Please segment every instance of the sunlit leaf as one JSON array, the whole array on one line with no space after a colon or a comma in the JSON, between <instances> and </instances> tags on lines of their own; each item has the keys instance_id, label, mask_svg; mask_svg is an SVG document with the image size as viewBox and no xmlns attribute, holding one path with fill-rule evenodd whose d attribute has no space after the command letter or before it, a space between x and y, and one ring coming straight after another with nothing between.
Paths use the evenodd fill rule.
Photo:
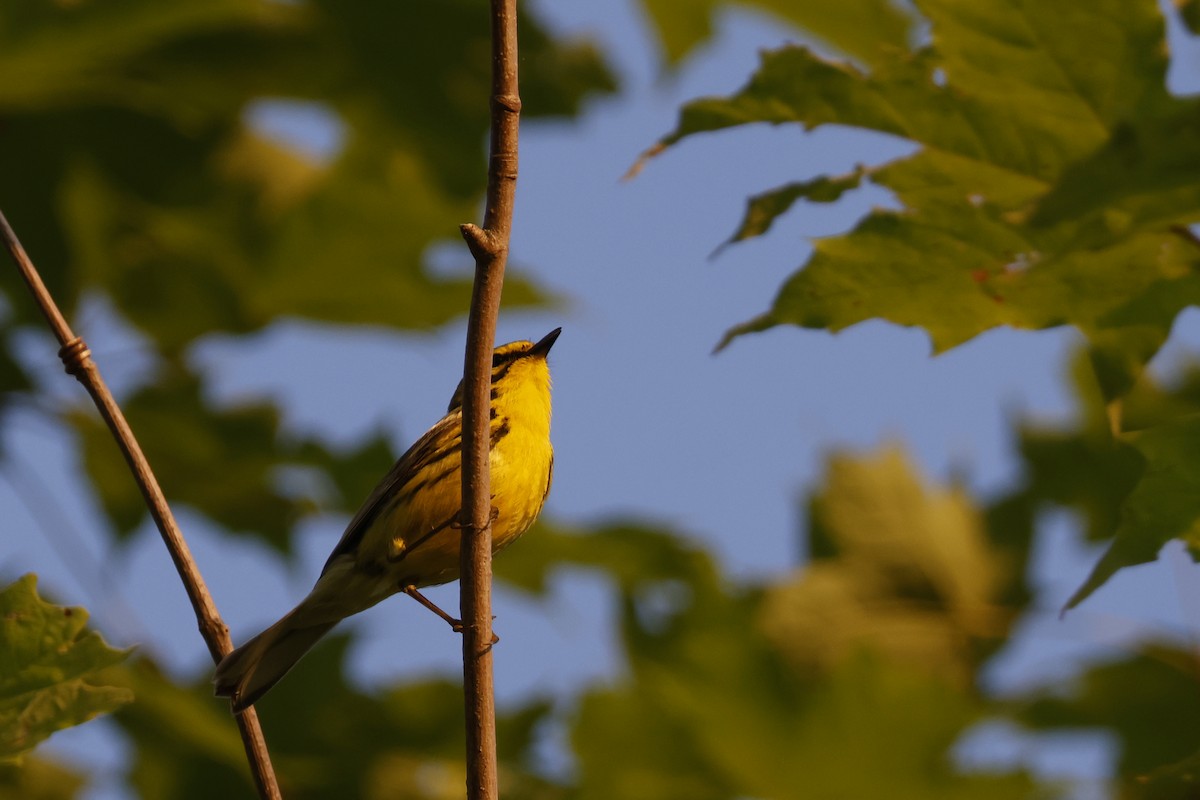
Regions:
<instances>
[{"instance_id":1,"label":"sunlit leaf","mask_svg":"<svg viewBox=\"0 0 1200 800\"><path fill-rule=\"evenodd\" d=\"M899 661L962 679L972 672L979 642L1003 636L1016 610L1002 608L996 601L1006 573L986 539L981 514L963 491L926 486L899 449L887 449L869 457L834 456L824 488L810 500L809 546L811 563L793 578L766 589L762 611L764 634L799 668L836 664L865 644Z\"/></svg>"},{"instance_id":2,"label":"sunlit leaf","mask_svg":"<svg viewBox=\"0 0 1200 800\"><path fill-rule=\"evenodd\" d=\"M111 684L102 671L123 661L129 652L110 649L98 633L86 630L88 615L83 608L55 606L42 600L36 592L36 577L28 574L0 592L0 762L15 759L55 732L112 711L134 698L128 690Z\"/></svg>"},{"instance_id":3,"label":"sunlit leaf","mask_svg":"<svg viewBox=\"0 0 1200 800\"><path fill-rule=\"evenodd\" d=\"M1011 797L1029 784L1023 776L958 775L946 755L957 734L985 712L961 682L922 668L853 650L826 662L810 660L800 668L778 650L757 591L733 591L678 580L674 585L649 582L625 593L623 623L632 672L631 683L588 695L576 724L575 745L581 764L581 783L588 798L630 791L642 797L674 797L691 790L701 797L877 796L918 797ZM650 739L661 739L660 758L644 757ZM607 759L614 752L628 772ZM668 590L656 600L655 588Z\"/></svg>"},{"instance_id":4,"label":"sunlit leaf","mask_svg":"<svg viewBox=\"0 0 1200 800\"><path fill-rule=\"evenodd\" d=\"M816 561L790 578L762 586L737 585L715 576L711 568L677 568L700 559L678 548L666 561L596 558L592 564L613 575L621 589L621 625L631 675L625 682L587 693L575 721L573 741L580 766L580 796L717 797L1013 797L1030 787L1024 775L960 775L949 760L949 749L961 732L988 712L970 687L979 663L963 640L1003 637L1008 618L992 607L1006 570L991 551L980 516L962 492L925 487L899 453L889 449L871 458L839 457L832 462L828 484L815 499L810 546ZM604 553L614 540L612 530L575 538L582 553ZM668 537L628 529L648 542L648 551L666 554ZM548 550L560 543L557 535L542 540Z\"/></svg>"},{"instance_id":5,"label":"sunlit leaf","mask_svg":"<svg viewBox=\"0 0 1200 800\"><path fill-rule=\"evenodd\" d=\"M1145 361L1159 348L1174 317L1195 295L1195 255L1165 228L1200 218L1200 197L1192 198L1189 148L1172 146L1194 115L1195 101L1174 100L1166 93L1162 18L1150 0L1079 5L1064 0L1026 6L998 0L969 4L929 0L918 5L932 25L932 46L915 52L891 50L868 71L791 46L767 54L749 84L733 96L698 100L685 106L677 128L658 148L695 134L755 122L848 125L902 137L922 146L916 154L869 171L871 180L895 192L903 211L874 210L848 234L818 241L808 263L785 283L770 311L730 331L725 339L785 323L836 330L878 317L928 330L936 350L951 348L996 325L1038 328L1074 323L1102 345L1113 394L1129 389ZM1135 117L1137 136L1126 135ZM1107 164L1123 158L1120 170ZM1152 305L1151 295L1169 301Z\"/></svg>"},{"instance_id":6,"label":"sunlit leaf","mask_svg":"<svg viewBox=\"0 0 1200 800\"><path fill-rule=\"evenodd\" d=\"M833 177L823 176L807 181L791 183L749 199L744 217L738 228L726 244L761 235L767 232L776 218L788 210L798 201L802 199L812 202L830 203L836 201L846 192L859 187L866 169L860 168L846 175Z\"/></svg>"}]
</instances>

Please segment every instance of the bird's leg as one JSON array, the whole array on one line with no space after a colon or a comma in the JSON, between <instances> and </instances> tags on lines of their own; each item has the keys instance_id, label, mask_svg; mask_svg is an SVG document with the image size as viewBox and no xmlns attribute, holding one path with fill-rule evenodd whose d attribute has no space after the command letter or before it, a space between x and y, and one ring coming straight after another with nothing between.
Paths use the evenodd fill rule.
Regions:
<instances>
[{"instance_id":1,"label":"bird's leg","mask_svg":"<svg viewBox=\"0 0 1200 800\"><path fill-rule=\"evenodd\" d=\"M455 632L461 633L463 629L462 621L451 616L430 600L420 593L415 585L409 585L402 587L401 591L409 596L421 604L434 613L450 625Z\"/></svg>"},{"instance_id":2,"label":"bird's leg","mask_svg":"<svg viewBox=\"0 0 1200 800\"><path fill-rule=\"evenodd\" d=\"M423 595L416 586L409 584L401 587L401 591L420 603L450 625L453 631L461 634L463 630L463 624L461 619L453 617ZM468 526L463 521L461 512L438 526L432 531L415 542L412 549L425 541L435 533L448 527L459 530ZM490 512L489 525L499 517L499 509L493 505ZM497 644L500 638L493 631L491 644Z\"/></svg>"},{"instance_id":3,"label":"bird's leg","mask_svg":"<svg viewBox=\"0 0 1200 800\"><path fill-rule=\"evenodd\" d=\"M461 619L454 618L422 594L415 585L407 585L400 590L420 603L438 616L450 625L453 631L461 634L463 630L463 624ZM491 642L493 645L499 642L499 637L493 631Z\"/></svg>"}]
</instances>

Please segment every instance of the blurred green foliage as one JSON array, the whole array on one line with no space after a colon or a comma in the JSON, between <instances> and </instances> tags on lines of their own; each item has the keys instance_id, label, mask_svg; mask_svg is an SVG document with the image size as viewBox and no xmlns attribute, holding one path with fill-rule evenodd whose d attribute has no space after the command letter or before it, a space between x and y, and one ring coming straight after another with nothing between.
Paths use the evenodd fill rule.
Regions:
<instances>
[{"instance_id":1,"label":"blurred green foliage","mask_svg":"<svg viewBox=\"0 0 1200 800\"><path fill-rule=\"evenodd\" d=\"M85 784L84 777L58 764L27 755L19 764L0 764L0 799L5 800L72 800Z\"/></svg>"},{"instance_id":2,"label":"blurred green foliage","mask_svg":"<svg viewBox=\"0 0 1200 800\"><path fill-rule=\"evenodd\" d=\"M58 302L69 316L89 292L105 295L153 349L155 372L125 404L170 500L189 504L231 530L249 533L283 549L303 505L282 496L272 479L299 456L306 466L337 472L344 457L304 442L301 455L278 443L277 414L271 407L216 409L205 396L205 376L193 374L186 353L198 339L217 332L248 334L286 316L335 323L424 329L454 319L466 309L470 280L435 278L426 268L423 255L434 244L455 239L459 223L471 219L484 186L490 52L485 3L463 0L420 6L385 2L280 4L269 0L223 0L164 4L141 0L56 5L30 0L0 9L0 203ZM586 93L615 88L598 54L587 45L554 43L530 17L522 26L522 94L527 117L574 114ZM90 409L69 416L84 441L85 465L118 532L124 536L145 517L140 498ZM304 103L335 121L341 134L332 151L314 157L265 137L248 121L258 103ZM2 270L0 284L10 293L13 325L39 325L13 270ZM11 336L0 337L0 389L28 384L11 355ZM517 275L506 284L506 303L523 306L545 298ZM359 484L345 501L351 507L365 490ZM397 30L421 31L398 45Z\"/></svg>"},{"instance_id":3,"label":"blurred green foliage","mask_svg":"<svg viewBox=\"0 0 1200 800\"><path fill-rule=\"evenodd\" d=\"M760 235L799 201L829 203L868 180L895 193L900 210L874 209L845 234L817 240L806 263L783 284L770 311L730 330L722 341L785 323L835 331L874 317L925 329L936 351L950 349L997 325L1037 329L1072 324L1088 337L1090 368L1104 403L1108 433L1069 445L1092 450L1124 491L1098 496L1113 521L1092 519L1091 534L1115 540L1069 605L1079 603L1121 568L1153 560L1164 543L1178 537L1195 551L1200 469L1191 419L1158 420L1159 429L1133 428L1125 417L1125 398L1137 389L1144 367L1165 342L1178 313L1200 301L1200 241L1186 227L1200 221L1199 100L1172 96L1167 89L1166 21L1153 0L1109 0L1097 3L921 0L914 7L930 25L930 41L912 47L878 34L865 67L794 45L763 53L760 68L733 96L697 99L683 107L677 127L649 151L655 154L690 136L756 123L798 126L845 125L900 137L919 146L913 154L837 177L825 175L789 183L751 198L730 243ZM1081 476L1059 471L1057 481L1084 485L1098 470L1089 464Z\"/></svg>"},{"instance_id":4,"label":"blurred green foliage","mask_svg":"<svg viewBox=\"0 0 1200 800\"><path fill-rule=\"evenodd\" d=\"M952 750L980 724L1002 719L1034 735L1093 729L1116 741L1113 792L1124 798L1192 798L1197 768L1195 654L1157 642L1092 668L1076 681L996 698L981 679L1038 599L1027 575L1041 515L1066 508L1108 552L1077 600L1124 565L1149 558L1173 535L1192 543L1200 476L1191 445L1200 404L1200 370L1161 386L1142 373L1181 308L1196 298L1195 246L1171 227L1196 219L1194 103L1166 95L1162 18L1152 0L1092 3L920 0L913 9L878 0L809 3L644 1L670 63L708 37L714 16L730 4L776 15L855 61L841 62L797 46L764 55L761 69L738 95L690 103L669 143L696 133L752 122L852 125L912 139L919 151L891 164L793 181L752 199L733 241L760 235L798 201L833 203L868 180L893 190L905 209L873 212L848 234L822 241L767 314L744 330L786 322L835 329L875 316L924 327L941 350L997 325L1078 325L1090 342L1076 369L1080 411L1072 425L1018 430L1023 483L983 503L958 486L930 485L897 448L831 455L825 480L805 500L804 568L770 581L735 581L682 534L634 522L581 531L544 524L496 562L500 580L543 597L557 569L591 570L609 582L625 669L567 702L535 697L500 713L501 790L509 798L997 798L1061 796L1065 788L1013 765L968 770ZM424 3L237 0L66 2L13 1L0 11L0 202L68 315L98 295L142 335L151 368L123 403L168 494L233 534L259 538L287 557L294 524L313 509L350 511L393 458L382 437L342 451L283 436L274 404L215 407L188 354L208 334L248 335L289 316L325 323L425 329L461 315L468 285L430 274L423 257L473 215L483 186L489 50L483 0ZM463 784L461 694L438 680L361 690L345 680L346 637L331 637L260 704L267 736L287 798L459 798ZM147 800L254 796L236 729L203 675L183 686L144 657L127 664L82 629L87 616L33 601L30 579L6 590L47 619L45 644L76 666L39 673L40 690L86 693L92 704L59 703L21 750L56 728L106 710L129 744L128 785ZM526 116L574 115L587 94L617 88L597 51L555 40L528 14L522 20L522 91ZM125 537L143 521L143 507L103 429L83 406L61 410L116 537ZM327 117L338 135L318 154L265 137L250 121L264 102L298 103ZM83 780L63 766L32 755L0 767L0 798L74 798ZM11 353L14 333L38 324L10 270L0 270L10 313L0 334L0 389L8 399L32 383ZM548 730L565 731L570 769L548 772L537 749ZM505 289L510 306L547 301L539 290L515 277ZM334 496L309 498L295 470L318 476ZM29 673L6 665L0 685ZM913 47L926 21L933 39ZM0 718L0 741L16 728Z\"/></svg>"}]
</instances>

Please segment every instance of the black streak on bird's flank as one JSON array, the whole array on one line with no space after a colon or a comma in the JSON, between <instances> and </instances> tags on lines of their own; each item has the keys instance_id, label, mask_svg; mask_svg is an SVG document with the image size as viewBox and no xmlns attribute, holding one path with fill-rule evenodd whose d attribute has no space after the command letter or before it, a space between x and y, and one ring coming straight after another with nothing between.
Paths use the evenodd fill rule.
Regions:
<instances>
[{"instance_id":1,"label":"black streak on bird's flank","mask_svg":"<svg viewBox=\"0 0 1200 800\"><path fill-rule=\"evenodd\" d=\"M490 446L494 448L510 431L510 425L508 419L504 418L496 428L492 430L490 440Z\"/></svg>"},{"instance_id":2,"label":"black streak on bird's flank","mask_svg":"<svg viewBox=\"0 0 1200 800\"><path fill-rule=\"evenodd\" d=\"M435 485L445 479L459 468L459 464L452 464L452 465L435 475L417 482L410 487L406 487L398 497L398 502L405 503L409 502L420 491L428 486Z\"/></svg>"},{"instance_id":3,"label":"black streak on bird's flank","mask_svg":"<svg viewBox=\"0 0 1200 800\"><path fill-rule=\"evenodd\" d=\"M504 378L508 373L514 362L510 361L502 364L501 366L494 368L491 381L492 381L493 386Z\"/></svg>"},{"instance_id":4,"label":"black streak on bird's flank","mask_svg":"<svg viewBox=\"0 0 1200 800\"><path fill-rule=\"evenodd\" d=\"M423 470L431 467L446 459L458 456L461 451L461 439L456 437L448 446L424 459L418 464L419 468ZM421 483L428 483L428 481L424 481Z\"/></svg>"}]
</instances>

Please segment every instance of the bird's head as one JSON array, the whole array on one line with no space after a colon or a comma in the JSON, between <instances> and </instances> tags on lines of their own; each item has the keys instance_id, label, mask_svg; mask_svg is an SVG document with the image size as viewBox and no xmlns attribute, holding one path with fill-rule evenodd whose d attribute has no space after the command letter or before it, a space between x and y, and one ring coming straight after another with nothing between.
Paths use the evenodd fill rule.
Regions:
<instances>
[{"instance_id":1,"label":"bird's head","mask_svg":"<svg viewBox=\"0 0 1200 800\"><path fill-rule=\"evenodd\" d=\"M544 395L549 403L550 377L546 357L561 332L561 327L553 330L536 343L525 340L514 341L497 347L494 351L492 365L492 400L496 401L515 390L530 390ZM463 384L461 380L447 410L451 412L462 407L463 398Z\"/></svg>"}]
</instances>

